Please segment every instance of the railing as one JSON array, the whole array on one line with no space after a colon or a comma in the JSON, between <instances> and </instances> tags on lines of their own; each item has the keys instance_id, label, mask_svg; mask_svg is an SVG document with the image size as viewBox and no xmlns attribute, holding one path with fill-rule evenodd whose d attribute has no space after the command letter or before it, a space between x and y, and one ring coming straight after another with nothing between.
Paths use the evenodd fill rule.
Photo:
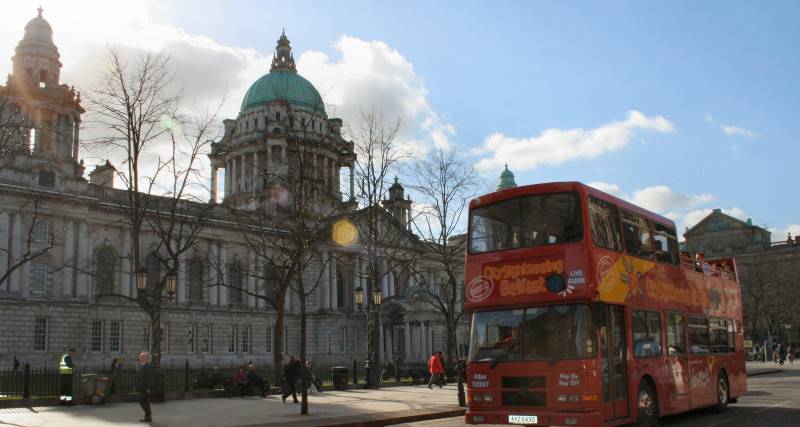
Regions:
<instances>
[{"instance_id":1,"label":"railing","mask_svg":"<svg viewBox=\"0 0 800 427\"><path fill-rule=\"evenodd\" d=\"M796 246L800 247L800 236L796 236L795 235L794 240L788 240L790 239L779 241L774 241L770 243L770 248L789 247Z\"/></svg>"},{"instance_id":2,"label":"railing","mask_svg":"<svg viewBox=\"0 0 800 427\"><path fill-rule=\"evenodd\" d=\"M707 275L724 278L728 280L736 280L736 276L734 272L720 268L712 264L696 261L682 256L680 258L681 266L685 269L701 272Z\"/></svg>"},{"instance_id":3,"label":"railing","mask_svg":"<svg viewBox=\"0 0 800 427\"><path fill-rule=\"evenodd\" d=\"M19 369L10 369L0 370L0 399L56 398L60 395L61 379L58 367L33 367L26 363ZM188 392L199 390L223 390L226 382L230 383L238 369L247 364L209 365L191 365L187 362L182 366L162 366L165 393ZM429 377L426 361L385 361L379 365L379 380L382 385L397 385L420 384L427 381ZM329 360L312 363L311 369L315 378L326 388L333 387L333 367L346 367L348 372L347 383L354 385L363 384L367 373L364 360ZM135 393L135 385L136 368L126 366L117 369L113 377L113 393ZM73 381L73 396L80 396L81 378L83 374L93 374L112 377L109 368L87 367L74 368ZM267 381L271 387L278 387L282 384L283 370L275 370L271 364L256 365L256 373Z\"/></svg>"}]
</instances>

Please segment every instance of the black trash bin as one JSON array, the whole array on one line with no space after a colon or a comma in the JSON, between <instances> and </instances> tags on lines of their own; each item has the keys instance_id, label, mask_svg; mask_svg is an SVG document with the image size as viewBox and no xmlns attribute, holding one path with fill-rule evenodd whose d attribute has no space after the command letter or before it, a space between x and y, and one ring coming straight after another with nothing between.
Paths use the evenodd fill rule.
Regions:
<instances>
[{"instance_id":1,"label":"black trash bin","mask_svg":"<svg viewBox=\"0 0 800 427\"><path fill-rule=\"evenodd\" d=\"M337 366L332 368L332 372L333 386L334 390L346 390L348 385L348 368L343 366Z\"/></svg>"}]
</instances>

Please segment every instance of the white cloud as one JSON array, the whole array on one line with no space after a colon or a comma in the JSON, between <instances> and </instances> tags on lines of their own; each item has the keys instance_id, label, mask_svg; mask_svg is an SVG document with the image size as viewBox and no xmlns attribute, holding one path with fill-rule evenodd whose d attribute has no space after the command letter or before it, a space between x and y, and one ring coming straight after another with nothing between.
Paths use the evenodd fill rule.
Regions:
<instances>
[{"instance_id":1,"label":"white cloud","mask_svg":"<svg viewBox=\"0 0 800 427\"><path fill-rule=\"evenodd\" d=\"M274 45L264 45L259 42L258 49L223 44L206 35L190 33L168 22L171 13L163 13L168 6L152 0L133 0L112 3L102 0L87 0L80 3L80 13L76 13L74 3L43 0L44 17L50 22L63 64L61 81L84 91L94 88L104 64L107 46L117 46L125 58L134 59L143 52L167 52L171 57L171 65L183 86L188 106L202 111L209 106L214 109L225 96L219 119L236 117L243 96L250 84L268 71ZM419 153L431 146L451 147L450 139L456 134L455 128L441 119L428 102L425 83L408 59L382 41L366 41L343 35L333 46L338 55L334 59L318 51L301 51L313 46L294 47L299 71L315 85L329 105L329 115L342 118L356 127L362 109L377 109L390 121L399 116L403 121L399 142ZM18 41L22 38L25 24L35 16L39 1L22 0L5 4L0 18L0 58L10 58ZM104 162L106 157L115 157L107 153L93 153L83 150L88 165ZM10 73L11 60L0 60L0 76ZM278 38L280 28L275 28L274 41ZM88 129L81 134L89 137L92 132ZM210 166L203 162L203 169L207 173ZM155 163L152 155L149 164Z\"/></svg>"},{"instance_id":2,"label":"white cloud","mask_svg":"<svg viewBox=\"0 0 800 427\"><path fill-rule=\"evenodd\" d=\"M771 227L768 229L771 233L771 240L776 242L779 241L786 241L789 233L791 234L793 241L796 236L800 236L800 224L788 224L787 226L780 228L775 228Z\"/></svg>"},{"instance_id":3,"label":"white cloud","mask_svg":"<svg viewBox=\"0 0 800 427\"><path fill-rule=\"evenodd\" d=\"M745 128L732 125L721 125L720 127L726 135L731 136L737 136L741 137L750 138L755 137L755 133Z\"/></svg>"},{"instance_id":4,"label":"white cloud","mask_svg":"<svg viewBox=\"0 0 800 427\"><path fill-rule=\"evenodd\" d=\"M499 170L506 162L516 171L531 170L543 165L558 165L567 161L583 158L593 158L605 153L615 151L627 145L639 131L651 131L661 133L670 133L675 131L674 125L662 116L647 116L632 109L625 120L610 123L591 129L547 129L538 136L526 138L511 137L501 133L494 133L485 139L481 154L491 153L491 156L479 160L475 166L482 171L490 171Z\"/></svg>"},{"instance_id":5,"label":"white cloud","mask_svg":"<svg viewBox=\"0 0 800 427\"><path fill-rule=\"evenodd\" d=\"M423 78L416 73L413 66L402 54L381 41L368 41L343 35L332 47L338 52L338 58L331 58L323 52L308 51L299 56L298 70L318 88L329 107L329 111L356 127L363 109L380 111L387 120L392 121L396 118L403 120L398 139L400 143L416 154L424 152L431 144L448 149L451 145L450 139L455 133L455 127L441 120L427 100L427 90Z\"/></svg>"},{"instance_id":6,"label":"white cloud","mask_svg":"<svg viewBox=\"0 0 800 427\"><path fill-rule=\"evenodd\" d=\"M600 181L592 182L586 184L599 190L620 198L625 198L619 186L615 184L608 183Z\"/></svg>"},{"instance_id":7,"label":"white cloud","mask_svg":"<svg viewBox=\"0 0 800 427\"><path fill-rule=\"evenodd\" d=\"M664 212L679 209L686 209L705 204L715 200L711 194L705 194L693 195L676 192L664 185L658 185L645 188L634 192L631 202L637 205L656 212Z\"/></svg>"}]
</instances>

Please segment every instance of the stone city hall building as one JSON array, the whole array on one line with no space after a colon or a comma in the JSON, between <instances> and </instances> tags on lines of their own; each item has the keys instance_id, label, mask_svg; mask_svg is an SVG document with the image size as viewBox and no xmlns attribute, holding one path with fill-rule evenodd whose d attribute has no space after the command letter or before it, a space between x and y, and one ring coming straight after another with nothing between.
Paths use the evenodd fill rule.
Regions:
<instances>
[{"instance_id":1,"label":"stone city hall building","mask_svg":"<svg viewBox=\"0 0 800 427\"><path fill-rule=\"evenodd\" d=\"M14 134L0 156L0 278L30 252L53 246L45 254L22 264L0 286L0 366L11 366L13 356L36 365L56 363L62 351L75 347L80 365L108 364L113 356L128 359L149 347L149 317L137 305L119 298L98 297L104 291L131 297L136 296L130 235L122 219L126 190L113 189L114 167L109 163L94 168L86 181L80 155L81 99L74 89L60 82L59 54L51 27L40 12L26 26L12 58L13 71L0 91L0 119L4 120L3 135ZM276 177L289 171L293 150L301 149L312 155L318 205L332 206L356 218L359 211L353 197L354 144L341 136L341 119L327 117L320 95L311 83L297 73L288 39L281 35L270 71L250 86L236 120L224 120L224 136L211 147L212 186L209 203L216 203L217 174L225 172L223 201L234 201L246 207L249 201L270 197ZM250 274L263 268L229 218L211 217L190 251L180 259L176 295L162 310L162 360L167 363L271 361L273 352L299 353L299 303L296 293L288 291L284 340L279 350L274 343L274 310L261 299L215 283L214 262L225 265L227 280L257 293L269 287L264 275ZM306 277L320 276L320 284L308 301L309 357L316 359L365 359L367 350L366 315L354 307L354 288L367 288L365 271L367 260L363 246L344 247L321 241ZM379 330L381 359L421 360L436 350L447 350L443 317L420 297L420 280L437 281L438 270L431 257L416 257L414 270L390 271L379 282L383 295ZM394 184L380 212L403 236L402 248L418 252L423 243L409 231L410 203L399 183ZM142 240L143 265L155 279L163 273L158 258L150 253L156 245L146 232ZM340 169L350 168L350 199L344 200L340 188ZM302 129L300 143L287 144L290 129ZM467 326L462 323L459 338L465 341Z\"/></svg>"}]
</instances>

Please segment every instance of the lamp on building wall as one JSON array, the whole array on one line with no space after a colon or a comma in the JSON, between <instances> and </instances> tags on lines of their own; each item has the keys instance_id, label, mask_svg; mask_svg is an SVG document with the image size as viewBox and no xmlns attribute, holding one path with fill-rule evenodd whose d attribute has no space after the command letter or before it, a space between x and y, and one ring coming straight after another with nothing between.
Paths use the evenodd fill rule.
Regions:
<instances>
[{"instance_id":1,"label":"lamp on building wall","mask_svg":"<svg viewBox=\"0 0 800 427\"><path fill-rule=\"evenodd\" d=\"M138 291L144 291L147 289L148 271L144 268L139 268L135 274L136 286Z\"/></svg>"},{"instance_id":2,"label":"lamp on building wall","mask_svg":"<svg viewBox=\"0 0 800 427\"><path fill-rule=\"evenodd\" d=\"M373 291L373 303L376 307L381 305L382 299L382 292L380 288L379 287L375 287Z\"/></svg>"}]
</instances>

